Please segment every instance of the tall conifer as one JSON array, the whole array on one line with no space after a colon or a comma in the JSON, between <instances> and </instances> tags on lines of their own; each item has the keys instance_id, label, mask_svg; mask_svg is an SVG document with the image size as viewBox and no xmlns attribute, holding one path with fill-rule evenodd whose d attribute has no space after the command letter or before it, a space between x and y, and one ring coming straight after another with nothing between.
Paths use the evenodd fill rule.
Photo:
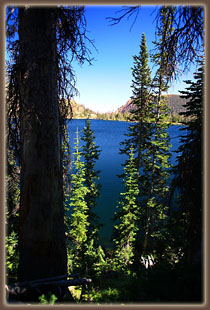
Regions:
<instances>
[{"instance_id":1,"label":"tall conifer","mask_svg":"<svg viewBox=\"0 0 210 310\"><path fill-rule=\"evenodd\" d=\"M162 10L162 28L158 28L157 39L155 43L155 52L153 56L153 60L158 68L155 77L151 82L150 74L150 70L148 66L148 55L146 45L145 36L143 33L139 57L134 57L133 80L133 98L134 108L130 119L137 123L129 127L128 139L121 144L125 147L120 151L125 154L133 142L136 153L136 167L139 173L138 179L139 181L139 197L138 202L140 215L139 222L139 227L143 234L143 253L148 255L152 251L159 241L166 238L165 234L166 230L164 224L167 217L167 211L166 199L168 191L168 185L167 183L169 175L168 170L169 166L169 137L167 131L169 125L166 121L168 114L168 108L162 92L167 91L168 82L167 52L165 48L165 41L170 30L170 24L166 15L167 11Z\"/></svg>"},{"instance_id":2,"label":"tall conifer","mask_svg":"<svg viewBox=\"0 0 210 310\"><path fill-rule=\"evenodd\" d=\"M70 207L73 207L70 220L70 237L74 243L69 248L69 261L73 270L76 268L87 274L94 273L95 264L98 258L97 251L98 228L99 230L98 217L93 209L96 207L96 199L99 195L100 184L97 183L99 171L95 171L95 163L99 156L100 152L94 141L95 138L93 132L90 127L90 121L88 120L83 130L83 134L81 139L84 141L80 151L79 143L78 128L76 133L75 152L75 157L73 162L74 166L74 172L72 175L72 192L70 198Z\"/></svg>"},{"instance_id":3,"label":"tall conifer","mask_svg":"<svg viewBox=\"0 0 210 310\"><path fill-rule=\"evenodd\" d=\"M138 229L139 209L137 203L137 197L139 193L138 184L138 174L134 157L134 150L132 146L131 146L128 160L124 169L125 176L124 181L125 191L121 195L121 199L117 207L118 210L115 214L115 219L118 223L114 227L114 233L115 253L118 267L125 269L133 262L135 247L136 236Z\"/></svg>"},{"instance_id":4,"label":"tall conifer","mask_svg":"<svg viewBox=\"0 0 210 310\"><path fill-rule=\"evenodd\" d=\"M71 185L71 167L72 161L70 151L70 145L67 126L65 126L64 133L64 135L62 143L62 156L63 176L63 181L64 201L64 211L65 213L64 216L65 230L66 236L69 232L69 224L70 226L69 219L70 221L69 214L69 204Z\"/></svg>"},{"instance_id":5,"label":"tall conifer","mask_svg":"<svg viewBox=\"0 0 210 310\"><path fill-rule=\"evenodd\" d=\"M178 244L179 248L181 247L185 255L185 258L188 263L192 262L193 258L202 248L202 218L203 186L203 175L202 152L202 147L203 139L202 135L203 131L203 97L204 75L203 62L194 77L195 81L185 81L188 86L185 91L179 91L182 95L181 97L186 99L187 101L185 105L186 111L180 114L184 115L188 120L182 130L186 133L181 136L181 144L178 150L180 154L178 157L178 162L174 170L175 176L173 182L173 189L178 188L178 202L179 208L177 212L174 212L175 217L173 217L174 222L173 224L180 227L180 234L182 237Z\"/></svg>"},{"instance_id":6,"label":"tall conifer","mask_svg":"<svg viewBox=\"0 0 210 310\"><path fill-rule=\"evenodd\" d=\"M144 248L144 253L146 254L152 250L152 251L159 245L164 248L164 243L167 239L166 226L168 210L166 201L169 189L168 184L169 173L168 168L170 167L169 160L170 155L169 151L170 145L169 136L167 130L170 124L166 121L168 117L168 108L164 94L167 90L170 79L170 66L167 61L169 52L166 48L167 39L172 30L171 23L171 11L164 7L161 10L161 23L156 33L156 41L154 42L155 48L153 56L153 61L157 68L156 74L153 80L153 96L151 106L153 116L151 119L152 125L152 129L148 138L147 148L144 154L142 192L146 205Z\"/></svg>"},{"instance_id":7,"label":"tall conifer","mask_svg":"<svg viewBox=\"0 0 210 310\"><path fill-rule=\"evenodd\" d=\"M84 142L81 153L84 159L84 165L85 179L84 183L88 190L87 195L86 193L85 200L89 210L87 210L89 225L87 235L88 241L94 238L94 245L98 238L98 230L100 225L98 224L99 217L94 210L96 206L96 200L100 194L99 189L100 191L101 186L98 182L99 178L99 172L95 168L96 162L99 158L100 152L99 147L95 143L95 137L93 132L91 129L89 120L86 120L86 125L83 130L82 129L83 134L81 138Z\"/></svg>"},{"instance_id":8,"label":"tall conifer","mask_svg":"<svg viewBox=\"0 0 210 310\"><path fill-rule=\"evenodd\" d=\"M84 259L84 255L86 248L87 234L89 222L88 224L88 207L85 198L88 191L87 187L85 185L85 175L84 164L81 159L81 153L79 145L79 135L77 127L75 147L74 146L75 152L73 153L74 157L73 163L75 171L72 174L72 187L70 201L71 218L70 219L70 236L72 240L73 244L73 248L70 250L76 255L73 255L73 265L82 268L82 259Z\"/></svg>"},{"instance_id":9,"label":"tall conifer","mask_svg":"<svg viewBox=\"0 0 210 310\"><path fill-rule=\"evenodd\" d=\"M147 50L146 39L145 35L143 32L140 47L140 51L138 56L133 56L134 61L134 65L132 69L133 80L132 81L133 96L131 97L132 101L131 101L133 108L129 120L136 123L133 125L129 126L129 132L125 135L129 138L121 143L123 147L120 152L128 154L132 143L135 151L133 152L137 152L136 162L137 166L137 169L139 169L141 165L141 160L142 154L146 146L146 140L148 133L149 127L151 126L148 119L149 115L150 108L149 104L149 100L151 84L151 71L148 64L149 59L149 55Z\"/></svg>"}]
</instances>

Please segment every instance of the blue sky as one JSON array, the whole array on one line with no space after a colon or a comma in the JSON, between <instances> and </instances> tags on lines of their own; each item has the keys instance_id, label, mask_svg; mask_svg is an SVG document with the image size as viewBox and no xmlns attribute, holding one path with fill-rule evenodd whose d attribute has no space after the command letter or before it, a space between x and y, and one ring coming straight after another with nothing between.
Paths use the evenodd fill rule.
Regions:
<instances>
[{"instance_id":1,"label":"blue sky","mask_svg":"<svg viewBox=\"0 0 210 310\"><path fill-rule=\"evenodd\" d=\"M81 67L75 62L74 68L77 80L77 87L81 96L75 98L76 101L97 112L109 112L114 111L119 107L126 103L132 95L132 91L131 87L133 59L132 55L138 55L142 32L146 34L147 45L150 52L154 47L152 43L155 38L155 18L157 11L155 11L156 6L142 6L137 19L131 30L134 17L123 19L118 25L110 26L110 22L105 18L119 16L116 12L123 8L120 6L113 5L105 6L86 6L86 7L86 13L88 37L93 40L98 52L91 48L92 56L96 59L90 67L87 63ZM188 74L181 77L179 82L172 85L167 93L174 94L178 94L178 90L185 89L185 84L181 80L192 79L192 75ZM150 64L152 69L152 62Z\"/></svg>"}]
</instances>

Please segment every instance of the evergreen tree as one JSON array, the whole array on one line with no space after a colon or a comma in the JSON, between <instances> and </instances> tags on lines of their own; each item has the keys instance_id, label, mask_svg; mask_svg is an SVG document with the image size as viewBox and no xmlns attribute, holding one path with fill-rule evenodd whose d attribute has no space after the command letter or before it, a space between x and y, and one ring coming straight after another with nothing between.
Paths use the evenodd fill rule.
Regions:
<instances>
[{"instance_id":1,"label":"evergreen tree","mask_svg":"<svg viewBox=\"0 0 210 310\"><path fill-rule=\"evenodd\" d=\"M132 86L133 91L132 102L133 107L129 120L136 123L133 125L129 126L129 133L125 135L129 138L120 144L125 148L121 149L121 153L125 153L128 154L132 143L133 144L135 153L137 152L136 162L138 170L141 165L141 158L143 153L146 146L146 140L150 126L151 126L149 118L150 107L149 102L151 83L151 71L148 65L149 54L148 54L145 35L143 32L142 36L139 55L137 56L133 56L134 61L134 65L132 69L133 80L132 81Z\"/></svg>"},{"instance_id":2,"label":"evergreen tree","mask_svg":"<svg viewBox=\"0 0 210 310\"><path fill-rule=\"evenodd\" d=\"M133 71L134 80L133 81L133 101L136 108L133 109L131 120L138 122L130 127L129 139L123 143L125 147L121 152L126 152L130 144L134 143L135 150L137 151L136 167L139 173L139 196L138 201L140 218L139 225L140 230L143 235L143 254L149 254L158 246L162 245L162 240L167 238L165 225L168 211L166 203L166 199L168 192L168 179L169 175L168 170L170 166L168 161L170 156L169 151L169 137L167 131L169 125L166 121L168 118L168 109L163 92L167 90L168 80L167 52L165 48L165 42L171 29L168 21L167 10L162 10L162 26L158 29L157 36L157 40L155 43L155 53L152 58L158 68L155 77L151 84L150 72L148 65L148 57L144 33L142 39L140 57L135 59L135 63Z\"/></svg>"},{"instance_id":3,"label":"evergreen tree","mask_svg":"<svg viewBox=\"0 0 210 310\"><path fill-rule=\"evenodd\" d=\"M94 239L94 246L98 238L98 232L99 226L98 221L99 217L97 215L94 210L96 206L96 199L99 197L100 193L99 191L102 186L96 182L99 180L99 171L95 170L96 161L99 159L100 151L94 142L95 138L93 131L91 129L89 120L86 120L86 125L83 130L83 134L81 138L84 142L81 153L84 159L84 163L85 179L84 183L88 190L88 191L85 197L85 200L88 207L88 212L87 210L89 224L88 228L87 237L89 242L92 239Z\"/></svg>"},{"instance_id":4,"label":"evergreen tree","mask_svg":"<svg viewBox=\"0 0 210 310\"><path fill-rule=\"evenodd\" d=\"M144 155L142 187L142 193L144 204L146 203L146 220L145 224L144 253L155 249L155 247L164 247L164 243L168 238L165 225L168 211L166 200L169 191L168 182L169 174L168 170L170 166L169 161L170 154L169 151L170 146L168 131L169 123L165 121L168 119L168 107L166 104L166 99L162 92L167 91L170 78L170 67L167 61L169 52L166 48L166 42L171 33L170 12L167 8L163 7L161 11L162 21L156 33L157 38L155 42L155 51L153 55L153 61L157 67L157 71L154 79L153 80L153 95L151 109L153 112L153 116L151 119L152 125L152 129L148 138L147 145ZM161 250L159 249L160 256L161 258Z\"/></svg>"},{"instance_id":5,"label":"evergreen tree","mask_svg":"<svg viewBox=\"0 0 210 310\"><path fill-rule=\"evenodd\" d=\"M165 102L162 101L159 108L159 112L161 116L158 121L154 118L153 130L149 133L151 134L150 139L147 144L147 148L145 151L143 161L143 174L141 178L141 200L140 205L144 215L144 220L143 224L145 237L144 238L144 254L150 254L147 252L153 251L155 246L158 244L161 239L167 239L167 236L165 235L166 229L165 225L168 211L167 199L169 188L168 180L169 178L169 170L170 166L169 161L170 155L169 151L170 145L169 137L167 131L168 125L165 121L167 117L165 113ZM151 242L153 238L155 242Z\"/></svg>"},{"instance_id":6,"label":"evergreen tree","mask_svg":"<svg viewBox=\"0 0 210 310\"><path fill-rule=\"evenodd\" d=\"M117 207L119 209L115 214L115 220L119 221L114 227L115 231L114 232L115 254L117 264L120 269L126 270L130 264L132 264L134 257L136 236L138 230L139 210L137 202L137 197L139 193L138 184L138 174L134 157L134 150L132 146L131 147L129 157L126 165L124 169L125 178L124 179L125 192L121 194L121 199Z\"/></svg>"},{"instance_id":7,"label":"evergreen tree","mask_svg":"<svg viewBox=\"0 0 210 310\"><path fill-rule=\"evenodd\" d=\"M84 164L81 159L81 152L79 149L79 133L77 128L75 147L74 146L75 152L73 153L74 157L73 163L75 171L72 174L72 187L70 201L69 205L71 210L70 227L70 235L73 243L73 247L71 252L74 253L73 259L74 259L73 265L82 268L83 264L84 254L86 249L87 236L88 226L89 225L88 220L88 207L85 198L87 194L88 190L85 184L85 175Z\"/></svg>"},{"instance_id":8,"label":"evergreen tree","mask_svg":"<svg viewBox=\"0 0 210 310\"><path fill-rule=\"evenodd\" d=\"M99 179L98 172L94 170L95 162L99 157L100 152L94 141L95 137L90 127L90 122L86 120L86 127L84 127L82 139L84 143L80 150L79 144L78 129L76 134L77 134L75 146L75 157L73 162L74 166L74 172L72 175L70 203L70 208L73 207L72 210L70 220L67 219L67 224L70 228L70 233L66 235L71 239L73 243L68 243L68 256L70 268L70 272L78 270L83 273L93 276L100 271L100 265L103 269L106 265L105 261L101 261L100 255L103 251L100 246L97 249L98 230L99 226L98 221L98 217L94 211L96 204L96 199L99 195L99 191L100 185L95 182ZM81 160L83 156L84 161Z\"/></svg>"},{"instance_id":9,"label":"evergreen tree","mask_svg":"<svg viewBox=\"0 0 210 310\"><path fill-rule=\"evenodd\" d=\"M62 145L62 151L63 171L63 179L64 199L64 214L65 232L66 237L67 235L67 239L71 236L69 234L70 228L70 222L69 207L71 188L71 174L72 166L71 168L72 162L70 150L70 144L68 134L68 130L67 126L65 126L64 135ZM68 241L67 240L67 245L68 245Z\"/></svg>"},{"instance_id":10,"label":"evergreen tree","mask_svg":"<svg viewBox=\"0 0 210 310\"><path fill-rule=\"evenodd\" d=\"M173 224L180 227L179 233L181 237L177 243L177 247L181 247L184 252L186 261L190 264L194 258L202 248L202 223L203 183L202 145L203 141L202 132L203 134L203 109L204 75L203 62L194 76L195 81L185 81L188 86L185 91L180 91L181 97L186 99L187 101L185 105L186 111L180 114L183 115L187 118L187 122L182 130L186 133L181 138L181 144L178 150L179 153L181 153L178 157L178 162L174 169L173 191L178 188L178 211L173 213Z\"/></svg>"}]
</instances>

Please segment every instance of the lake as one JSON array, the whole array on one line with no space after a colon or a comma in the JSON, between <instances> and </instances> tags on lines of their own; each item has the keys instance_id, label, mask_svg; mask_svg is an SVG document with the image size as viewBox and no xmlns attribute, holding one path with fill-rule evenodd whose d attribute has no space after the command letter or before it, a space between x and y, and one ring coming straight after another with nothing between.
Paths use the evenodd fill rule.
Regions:
<instances>
[{"instance_id":1,"label":"lake","mask_svg":"<svg viewBox=\"0 0 210 310\"><path fill-rule=\"evenodd\" d=\"M100 223L104 225L100 229L99 233L100 241L99 239L100 244L106 247L111 247L112 245L111 240L110 242L112 232L113 222L112 220L120 193L123 191L122 179L118 178L117 175L121 174L123 171L122 163L124 163L126 156L119 154L120 143L125 139L124 135L127 131L131 123L120 121L90 120L91 124L91 128L94 132L96 145L102 150L99 159L96 164L96 169L101 171L100 174L100 183L102 187L100 192L101 194L97 201L96 213L100 216ZM172 145L171 149L172 155L170 160L172 164L175 164L177 153L172 152L178 149L179 143L180 129L183 126L177 125L173 125L168 128L168 130ZM75 119L68 122L68 129L70 141L71 151L73 150L77 127L80 133L85 125L85 119ZM82 145L82 141L80 141L80 145Z\"/></svg>"}]
</instances>

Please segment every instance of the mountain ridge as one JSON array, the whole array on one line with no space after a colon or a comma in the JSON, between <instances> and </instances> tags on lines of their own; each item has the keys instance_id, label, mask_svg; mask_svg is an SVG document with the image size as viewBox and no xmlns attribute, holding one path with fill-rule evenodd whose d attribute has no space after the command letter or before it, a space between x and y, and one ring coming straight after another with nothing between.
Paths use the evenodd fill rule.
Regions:
<instances>
[{"instance_id":1,"label":"mountain ridge","mask_svg":"<svg viewBox=\"0 0 210 310\"><path fill-rule=\"evenodd\" d=\"M181 98L180 95L174 94L169 94L167 95L169 108L170 109L170 113L175 113L184 112L185 110L186 109L182 106L186 103L186 99ZM116 110L117 113L123 113L130 112L134 107L134 105L132 103L132 99L129 99L127 102Z\"/></svg>"},{"instance_id":2,"label":"mountain ridge","mask_svg":"<svg viewBox=\"0 0 210 310\"><path fill-rule=\"evenodd\" d=\"M71 102L72 105L73 119L80 119L78 118L84 119L88 118L92 119L113 120L126 120L130 113L133 108L134 110L134 106L132 103L132 99L129 99L125 104L119 107L116 111L112 112L108 112L102 113L96 112L89 108L85 107L85 106L74 101ZM182 117L178 114L181 112L185 112L185 108L182 106L186 103L186 99L181 98L180 95L174 94L169 94L167 95L168 101L168 103L170 111L170 120L173 122L177 122L182 121Z\"/></svg>"}]
</instances>

